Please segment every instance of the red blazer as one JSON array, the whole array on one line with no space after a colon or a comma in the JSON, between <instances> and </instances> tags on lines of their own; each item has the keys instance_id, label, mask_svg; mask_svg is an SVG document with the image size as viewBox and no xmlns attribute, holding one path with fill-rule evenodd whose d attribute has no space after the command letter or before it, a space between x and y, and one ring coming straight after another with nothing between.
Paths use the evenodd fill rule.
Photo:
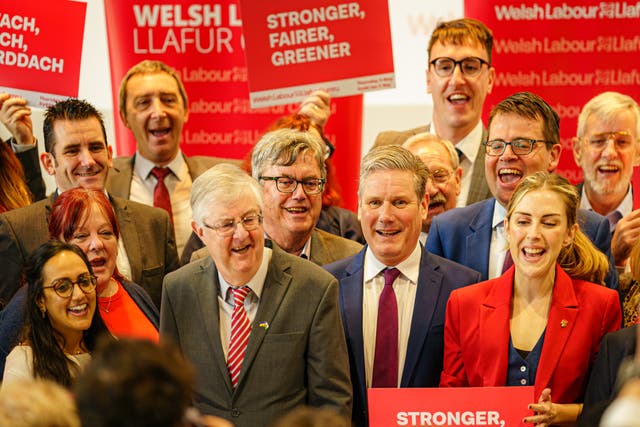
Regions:
<instances>
[{"instance_id":1,"label":"red blazer","mask_svg":"<svg viewBox=\"0 0 640 427\"><path fill-rule=\"evenodd\" d=\"M544 388L550 387L553 401L560 403L573 403L582 401L590 371L603 336L607 333L619 329L621 322L621 310L617 292L602 286L579 280L573 280L556 263L556 278L545 336L535 382L535 392L536 400ZM515 268L513 267L500 277L453 291L447 304L444 336L445 342L444 364L439 386L463 387L505 386L508 366L508 350L510 334L510 310L513 291L513 277Z\"/></svg>"}]
</instances>

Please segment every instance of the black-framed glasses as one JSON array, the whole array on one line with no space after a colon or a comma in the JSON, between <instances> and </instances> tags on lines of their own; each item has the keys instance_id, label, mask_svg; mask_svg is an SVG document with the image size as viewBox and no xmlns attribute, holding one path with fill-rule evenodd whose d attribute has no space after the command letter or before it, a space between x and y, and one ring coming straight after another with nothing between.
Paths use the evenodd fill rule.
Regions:
<instances>
[{"instance_id":1,"label":"black-framed glasses","mask_svg":"<svg viewBox=\"0 0 640 427\"><path fill-rule=\"evenodd\" d=\"M293 193L297 188L298 184L301 184L304 192L308 195L318 194L323 192L324 186L326 179L322 178L309 178L301 180L297 180L291 177L282 176L276 177L264 176L260 176L259 180L275 181L277 190L282 193Z\"/></svg>"},{"instance_id":2,"label":"black-framed glasses","mask_svg":"<svg viewBox=\"0 0 640 427\"><path fill-rule=\"evenodd\" d=\"M238 221L231 219L223 220L214 225L209 225L204 222L204 226L215 231L220 237L227 237L233 235L238 224L242 224L243 228L247 231L252 231L258 228L262 222L263 217L259 214L251 214L242 218Z\"/></svg>"},{"instance_id":3,"label":"black-framed glasses","mask_svg":"<svg viewBox=\"0 0 640 427\"><path fill-rule=\"evenodd\" d=\"M534 147L537 142L550 143L545 140L528 139L520 138L519 139L515 139L509 142L499 139L483 142L487 155L492 156L500 156L505 152L507 145L510 145L512 152L516 155L526 155L531 153Z\"/></svg>"},{"instance_id":4,"label":"black-framed glasses","mask_svg":"<svg viewBox=\"0 0 640 427\"><path fill-rule=\"evenodd\" d=\"M49 286L43 286L43 289L52 288L56 294L62 298L68 298L72 296L74 286L77 285L82 292L86 294L94 292L97 285L97 277L88 273L85 273L78 276L76 281L73 281L69 278L63 278L55 279Z\"/></svg>"},{"instance_id":5,"label":"black-framed glasses","mask_svg":"<svg viewBox=\"0 0 640 427\"><path fill-rule=\"evenodd\" d=\"M618 131L616 132L608 132L595 134L586 139L588 143L589 148L595 150L599 151L605 148L609 140L613 140L616 149L623 151L633 146L633 135L628 131Z\"/></svg>"},{"instance_id":6,"label":"black-framed glasses","mask_svg":"<svg viewBox=\"0 0 640 427\"><path fill-rule=\"evenodd\" d=\"M437 169L433 171L430 173L430 177L433 181L434 182L440 184L446 183L449 179L453 172L453 171L448 170L443 168L441 169Z\"/></svg>"},{"instance_id":7,"label":"black-framed glasses","mask_svg":"<svg viewBox=\"0 0 640 427\"><path fill-rule=\"evenodd\" d=\"M429 65L433 66L435 73L440 77L447 77L452 75L456 66L459 66L461 73L466 76L471 77L476 77L482 72L482 66L486 64L489 68L489 63L481 58L477 57L467 57L460 60L454 60L453 58L445 57L441 57L431 60Z\"/></svg>"}]
</instances>

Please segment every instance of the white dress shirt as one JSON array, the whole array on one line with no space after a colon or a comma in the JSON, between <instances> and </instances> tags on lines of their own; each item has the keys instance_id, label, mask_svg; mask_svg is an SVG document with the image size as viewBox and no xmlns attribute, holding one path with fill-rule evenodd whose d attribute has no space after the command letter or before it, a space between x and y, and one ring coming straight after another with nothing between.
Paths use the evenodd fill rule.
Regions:
<instances>
[{"instance_id":1,"label":"white dress shirt","mask_svg":"<svg viewBox=\"0 0 640 427\"><path fill-rule=\"evenodd\" d=\"M488 278L491 279L502 275L502 271L508 248L508 243L506 237L506 233L503 225L506 214L506 210L501 204L496 201L495 204L492 222L492 231L489 258Z\"/></svg>"},{"instance_id":2,"label":"white dress shirt","mask_svg":"<svg viewBox=\"0 0 640 427\"><path fill-rule=\"evenodd\" d=\"M218 272L218 278L220 286L218 290L219 320L220 337L225 357L227 358L230 341L232 313L235 305L233 296L229 288L231 287ZM270 260L272 255L272 249L265 246L261 264L257 272L244 286L248 286L251 290L247 295L244 302L245 311L253 327L257 327L253 324L258 308L261 294L266 277ZM264 325L268 329L268 324Z\"/></svg>"},{"instance_id":3,"label":"white dress shirt","mask_svg":"<svg viewBox=\"0 0 640 427\"><path fill-rule=\"evenodd\" d=\"M401 271L393 285L398 307L398 387L401 382L410 332L420 270L421 246L419 241L414 250L407 259L394 266L388 266L380 262L368 247L366 251L364 263L363 304L363 337L366 386L371 388L373 372L377 326L378 308L380 296L384 287L384 278L383 271L388 267L394 267Z\"/></svg>"},{"instance_id":4,"label":"white dress shirt","mask_svg":"<svg viewBox=\"0 0 640 427\"><path fill-rule=\"evenodd\" d=\"M172 172L165 177L164 181L169 193L170 197L176 241L178 255L180 256L185 244L192 232L191 226L192 214L190 203L190 192L192 181L187 164L180 150L175 159L166 166ZM150 172L156 165L136 152L130 194L130 200L153 206L153 196L157 180Z\"/></svg>"}]
</instances>

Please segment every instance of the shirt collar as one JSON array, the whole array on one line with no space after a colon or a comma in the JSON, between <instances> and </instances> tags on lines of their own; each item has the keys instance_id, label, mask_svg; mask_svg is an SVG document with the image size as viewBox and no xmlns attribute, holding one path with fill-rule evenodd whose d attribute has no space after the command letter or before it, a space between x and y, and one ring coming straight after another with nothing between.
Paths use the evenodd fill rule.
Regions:
<instances>
[{"instance_id":1,"label":"shirt collar","mask_svg":"<svg viewBox=\"0 0 640 427\"><path fill-rule=\"evenodd\" d=\"M506 208L504 207L499 203L498 204L497 199L494 205L494 209L492 221L492 229L494 229L499 226L502 226L506 217Z\"/></svg>"},{"instance_id":2,"label":"shirt collar","mask_svg":"<svg viewBox=\"0 0 640 427\"><path fill-rule=\"evenodd\" d=\"M480 120L473 129L455 145L455 148L459 149L470 162L474 163L480 148L482 142L483 124ZM435 130L432 123L428 125L428 132L435 134Z\"/></svg>"},{"instance_id":3,"label":"shirt collar","mask_svg":"<svg viewBox=\"0 0 640 427\"><path fill-rule=\"evenodd\" d=\"M607 215L616 211L620 212L623 217L632 212L633 210L633 200L632 187L630 184L627 193L621 202L614 211L607 213ZM580 208L588 210L593 210L593 209L587 196L586 193L585 185L583 185L581 194L580 203Z\"/></svg>"},{"instance_id":4,"label":"shirt collar","mask_svg":"<svg viewBox=\"0 0 640 427\"><path fill-rule=\"evenodd\" d=\"M247 283L241 286L248 286L258 299L260 298L268 270L269 265L272 255L272 249L265 246L264 249L261 265L255 274ZM225 301L229 288L231 287L222 276L219 271L217 273L220 286L220 293Z\"/></svg>"},{"instance_id":5,"label":"shirt collar","mask_svg":"<svg viewBox=\"0 0 640 427\"><path fill-rule=\"evenodd\" d=\"M418 241L412 253L404 260L395 266L391 265L386 265L377 259L368 246L365 255L365 263L364 280L365 282L371 280L379 274L385 269L389 267L395 267L410 281L417 284L419 275L421 255L422 255L420 242Z\"/></svg>"},{"instance_id":6,"label":"shirt collar","mask_svg":"<svg viewBox=\"0 0 640 427\"><path fill-rule=\"evenodd\" d=\"M134 172L144 180L148 178L152 169L157 165L145 158L137 150L136 152L134 166ZM181 172L187 168L186 162L180 149L177 155L170 163L165 166L171 171L176 178L180 179Z\"/></svg>"}]
</instances>

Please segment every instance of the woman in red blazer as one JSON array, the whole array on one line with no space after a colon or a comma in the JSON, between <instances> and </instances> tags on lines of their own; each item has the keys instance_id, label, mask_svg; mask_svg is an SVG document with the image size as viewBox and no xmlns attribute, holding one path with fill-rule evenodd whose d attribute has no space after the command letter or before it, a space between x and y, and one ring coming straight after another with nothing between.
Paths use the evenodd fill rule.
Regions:
<instances>
[{"instance_id":1,"label":"woman in red blazer","mask_svg":"<svg viewBox=\"0 0 640 427\"><path fill-rule=\"evenodd\" d=\"M500 277L453 291L446 308L444 365L440 386L469 387L517 385L535 385L535 395L540 397L538 402L529 406L536 414L524 420L542 426L575 421L580 413L587 380L602 337L621 326L621 311L617 292L591 282L602 283L608 267L607 258L594 247L576 224L578 194L568 181L558 175L539 172L528 177L519 184L510 200L504 224L510 253L515 264Z\"/></svg>"}]
</instances>

